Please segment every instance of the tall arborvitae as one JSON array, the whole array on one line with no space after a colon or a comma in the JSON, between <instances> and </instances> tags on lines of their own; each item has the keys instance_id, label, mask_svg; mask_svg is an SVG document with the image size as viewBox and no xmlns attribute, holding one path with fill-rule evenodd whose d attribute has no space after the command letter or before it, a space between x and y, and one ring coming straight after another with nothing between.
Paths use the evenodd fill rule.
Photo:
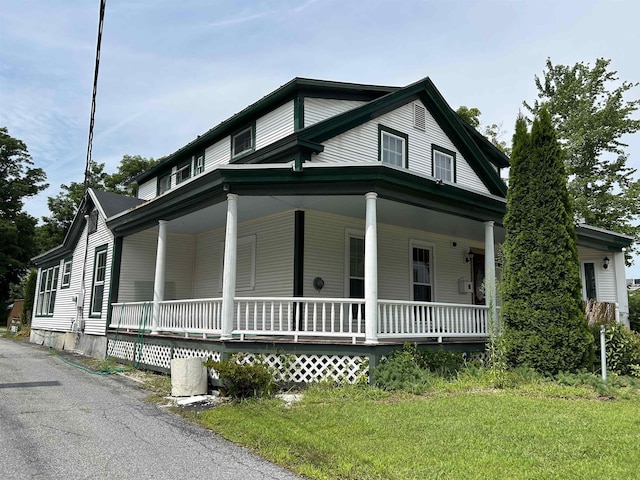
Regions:
<instances>
[{"instance_id":1,"label":"tall arborvitae","mask_svg":"<svg viewBox=\"0 0 640 480\"><path fill-rule=\"evenodd\" d=\"M536 118L529 135L524 118L518 117L514 136L505 224L504 263L502 285L503 305L501 311L507 360L511 366L529 366L541 372L573 371L592 365L594 347L593 338L587 327L582 303L579 267L571 205L567 191L567 181L560 147L548 112L543 109Z\"/></svg>"}]
</instances>

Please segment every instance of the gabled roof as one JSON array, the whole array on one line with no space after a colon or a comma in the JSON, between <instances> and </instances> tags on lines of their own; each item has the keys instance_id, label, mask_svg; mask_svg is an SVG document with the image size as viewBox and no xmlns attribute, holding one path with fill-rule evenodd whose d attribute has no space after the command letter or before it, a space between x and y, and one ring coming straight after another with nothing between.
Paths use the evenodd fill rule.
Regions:
<instances>
[{"instance_id":1,"label":"gabled roof","mask_svg":"<svg viewBox=\"0 0 640 480\"><path fill-rule=\"evenodd\" d=\"M284 103L297 97L310 97L369 101L400 89L400 87L373 85L312 79L296 77L280 87L226 120L217 125L168 156L149 170L138 176L134 181L140 184L186 156L202 152L207 146L245 126L250 121L276 108Z\"/></svg>"},{"instance_id":2,"label":"gabled roof","mask_svg":"<svg viewBox=\"0 0 640 480\"><path fill-rule=\"evenodd\" d=\"M84 215L91 211L94 206L105 220L110 217L117 214L130 209L146 201L133 197L107 192L97 190L89 188L80 204L62 244L33 258L32 261L37 265L43 264L49 262L65 257L72 253L84 229L85 225Z\"/></svg>"}]
</instances>

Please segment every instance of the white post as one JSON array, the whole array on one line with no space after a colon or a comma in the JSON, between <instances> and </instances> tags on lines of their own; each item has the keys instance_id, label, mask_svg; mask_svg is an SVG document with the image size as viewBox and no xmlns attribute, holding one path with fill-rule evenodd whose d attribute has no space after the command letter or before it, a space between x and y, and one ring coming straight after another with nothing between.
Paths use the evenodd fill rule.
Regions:
<instances>
[{"instance_id":1,"label":"white post","mask_svg":"<svg viewBox=\"0 0 640 480\"><path fill-rule=\"evenodd\" d=\"M625 274L625 255L626 249L623 248L621 252L617 252L613 254L614 258L613 264L615 277L616 293L619 316L618 322L622 323L628 327L630 327L629 316L628 291L627 290Z\"/></svg>"},{"instance_id":2,"label":"white post","mask_svg":"<svg viewBox=\"0 0 640 480\"><path fill-rule=\"evenodd\" d=\"M365 241L364 264L365 262L364 281L365 313L365 344L377 344L378 289L378 270L377 261L378 257L377 248L377 224L376 203L377 193L370 192L365 195L366 201L366 220Z\"/></svg>"},{"instance_id":3,"label":"white post","mask_svg":"<svg viewBox=\"0 0 640 480\"><path fill-rule=\"evenodd\" d=\"M159 224L156 261L155 270L152 319L151 334L156 336L158 333L158 326L160 310L160 302L164 300L165 275L166 265L166 246L167 224L167 220L159 220Z\"/></svg>"},{"instance_id":4,"label":"white post","mask_svg":"<svg viewBox=\"0 0 640 480\"><path fill-rule=\"evenodd\" d=\"M223 273L222 304L222 325L221 340L230 340L232 337L234 309L234 300L236 285L237 240L237 195L229 193L227 196L227 215L224 256Z\"/></svg>"},{"instance_id":5,"label":"white post","mask_svg":"<svg viewBox=\"0 0 640 480\"><path fill-rule=\"evenodd\" d=\"M603 382L606 382L607 378L606 355L606 348L605 329L605 325L600 325L600 337L601 359L601 373Z\"/></svg>"},{"instance_id":6,"label":"white post","mask_svg":"<svg viewBox=\"0 0 640 480\"><path fill-rule=\"evenodd\" d=\"M485 224L485 296L490 316L490 333L496 335L500 334L497 330L498 325L497 312L497 298L496 285L495 262L494 231L493 232L494 222L488 220Z\"/></svg>"}]
</instances>

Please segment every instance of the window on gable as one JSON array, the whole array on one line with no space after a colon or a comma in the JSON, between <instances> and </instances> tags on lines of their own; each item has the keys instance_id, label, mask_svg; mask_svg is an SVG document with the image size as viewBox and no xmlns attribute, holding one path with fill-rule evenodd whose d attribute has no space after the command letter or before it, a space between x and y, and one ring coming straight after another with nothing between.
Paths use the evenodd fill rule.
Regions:
<instances>
[{"instance_id":1,"label":"window on gable","mask_svg":"<svg viewBox=\"0 0 640 480\"><path fill-rule=\"evenodd\" d=\"M254 140L253 125L232 136L232 157L248 152L254 149Z\"/></svg>"},{"instance_id":2,"label":"window on gable","mask_svg":"<svg viewBox=\"0 0 640 480\"><path fill-rule=\"evenodd\" d=\"M186 161L180 164L176 167L175 180L176 185L190 178L191 174L191 160Z\"/></svg>"},{"instance_id":3,"label":"window on gable","mask_svg":"<svg viewBox=\"0 0 640 480\"><path fill-rule=\"evenodd\" d=\"M48 316L53 315L55 303L59 271L59 265L41 270L40 284L38 292L36 308L36 316Z\"/></svg>"},{"instance_id":4,"label":"window on gable","mask_svg":"<svg viewBox=\"0 0 640 480\"><path fill-rule=\"evenodd\" d=\"M95 208L94 210L90 212L88 220L88 234L91 234L97 231L98 223L98 212Z\"/></svg>"},{"instance_id":5,"label":"window on gable","mask_svg":"<svg viewBox=\"0 0 640 480\"><path fill-rule=\"evenodd\" d=\"M204 155L199 155L201 156L196 157L194 170L196 175L201 173L204 172L205 166L205 161L204 163L205 158Z\"/></svg>"},{"instance_id":6,"label":"window on gable","mask_svg":"<svg viewBox=\"0 0 640 480\"><path fill-rule=\"evenodd\" d=\"M158 195L160 195L166 192L166 191L170 190L171 186L171 175L172 174L168 173L167 174L160 176L158 180Z\"/></svg>"},{"instance_id":7,"label":"window on gable","mask_svg":"<svg viewBox=\"0 0 640 480\"><path fill-rule=\"evenodd\" d=\"M384 164L400 167L404 167L408 166L407 155L407 150L408 136L402 133L383 126L379 124L379 160Z\"/></svg>"},{"instance_id":8,"label":"window on gable","mask_svg":"<svg viewBox=\"0 0 640 480\"><path fill-rule=\"evenodd\" d=\"M62 279L61 284L61 288L67 288L70 286L71 272L72 264L72 260L73 259L69 258L65 259L63 267Z\"/></svg>"},{"instance_id":9,"label":"window on gable","mask_svg":"<svg viewBox=\"0 0 640 480\"><path fill-rule=\"evenodd\" d=\"M456 156L455 152L433 145L432 146L432 173L434 178L452 183L456 183Z\"/></svg>"},{"instance_id":10,"label":"window on gable","mask_svg":"<svg viewBox=\"0 0 640 480\"><path fill-rule=\"evenodd\" d=\"M106 245L96 248L95 254L93 279L90 316L100 316L102 312L103 304L106 273L107 247Z\"/></svg>"}]
</instances>

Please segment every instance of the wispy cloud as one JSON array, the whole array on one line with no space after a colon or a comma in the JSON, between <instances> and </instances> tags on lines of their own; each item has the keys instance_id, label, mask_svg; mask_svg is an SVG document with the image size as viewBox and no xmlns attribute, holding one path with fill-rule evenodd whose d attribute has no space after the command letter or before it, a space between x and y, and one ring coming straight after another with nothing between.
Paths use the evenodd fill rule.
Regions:
<instances>
[{"instance_id":1,"label":"wispy cloud","mask_svg":"<svg viewBox=\"0 0 640 480\"><path fill-rule=\"evenodd\" d=\"M262 18L268 16L270 12L262 12L264 13L259 13L237 17L223 20L206 24L206 27L210 28L227 27L225 26L235 25L248 22Z\"/></svg>"}]
</instances>

